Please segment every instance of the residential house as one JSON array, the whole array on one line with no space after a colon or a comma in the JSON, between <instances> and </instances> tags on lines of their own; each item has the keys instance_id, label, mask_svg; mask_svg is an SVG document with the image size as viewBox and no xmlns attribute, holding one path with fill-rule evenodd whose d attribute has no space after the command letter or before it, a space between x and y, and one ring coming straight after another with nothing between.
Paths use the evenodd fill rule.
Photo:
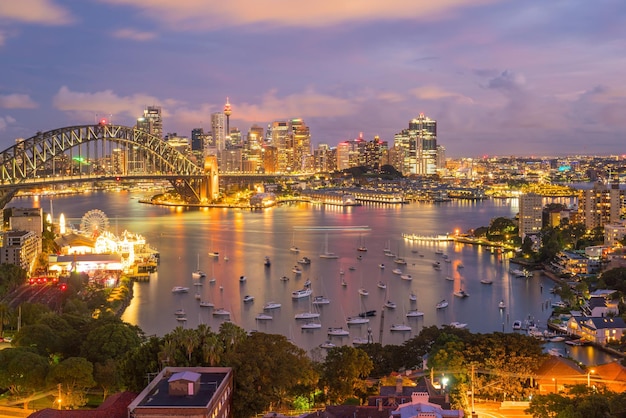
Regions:
<instances>
[{"instance_id":1,"label":"residential house","mask_svg":"<svg viewBox=\"0 0 626 418\"><path fill-rule=\"evenodd\" d=\"M567 333L578 336L582 339L599 345L603 345L613 341L619 341L626 331L626 324L622 318L618 317L579 317L571 316L567 323Z\"/></svg>"}]
</instances>

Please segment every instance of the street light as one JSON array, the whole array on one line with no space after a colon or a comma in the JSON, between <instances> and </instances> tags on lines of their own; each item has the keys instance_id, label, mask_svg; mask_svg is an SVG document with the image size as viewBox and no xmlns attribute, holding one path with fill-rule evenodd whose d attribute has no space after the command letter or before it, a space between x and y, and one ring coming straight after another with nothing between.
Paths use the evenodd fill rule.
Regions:
<instances>
[{"instance_id":1,"label":"street light","mask_svg":"<svg viewBox=\"0 0 626 418\"><path fill-rule=\"evenodd\" d=\"M593 373L595 373L595 369L590 369L587 374L587 387L590 387L590 375Z\"/></svg>"},{"instance_id":2,"label":"street light","mask_svg":"<svg viewBox=\"0 0 626 418\"><path fill-rule=\"evenodd\" d=\"M556 378L552 378L552 380L554 383L554 393L556 394L558 392L557 387L557 382Z\"/></svg>"}]
</instances>

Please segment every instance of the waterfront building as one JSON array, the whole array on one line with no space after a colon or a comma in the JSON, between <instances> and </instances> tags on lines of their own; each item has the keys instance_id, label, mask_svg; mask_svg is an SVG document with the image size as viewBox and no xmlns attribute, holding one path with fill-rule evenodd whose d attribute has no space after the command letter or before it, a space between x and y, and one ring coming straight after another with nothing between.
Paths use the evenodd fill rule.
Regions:
<instances>
[{"instance_id":1,"label":"waterfront building","mask_svg":"<svg viewBox=\"0 0 626 418\"><path fill-rule=\"evenodd\" d=\"M332 148L327 144L323 143L318 145L317 149L313 152L314 164L314 171L318 173L327 173L335 171L337 166L337 157L336 148Z\"/></svg>"},{"instance_id":2,"label":"waterfront building","mask_svg":"<svg viewBox=\"0 0 626 418\"><path fill-rule=\"evenodd\" d=\"M386 141L382 141L379 136L375 136L373 140L366 143L365 147L364 164L368 167L378 170L384 165L388 164L388 144Z\"/></svg>"},{"instance_id":3,"label":"waterfront building","mask_svg":"<svg viewBox=\"0 0 626 418\"><path fill-rule=\"evenodd\" d=\"M10 208L9 225L9 229L12 230L31 231L35 232L37 236L41 237L43 230L43 213L41 208Z\"/></svg>"},{"instance_id":4,"label":"waterfront building","mask_svg":"<svg viewBox=\"0 0 626 418\"><path fill-rule=\"evenodd\" d=\"M409 123L409 128L402 131L394 136L394 141L403 152L402 167L395 167L406 175L414 174L423 175L432 175L437 173L438 164L437 151L437 122L420 113L418 117L413 119Z\"/></svg>"},{"instance_id":5,"label":"waterfront building","mask_svg":"<svg viewBox=\"0 0 626 418\"><path fill-rule=\"evenodd\" d=\"M293 119L291 122L293 141L293 161L291 165L291 172L307 172L307 162L311 154L311 141L310 128L306 125L302 119Z\"/></svg>"},{"instance_id":6,"label":"waterfront building","mask_svg":"<svg viewBox=\"0 0 626 418\"><path fill-rule=\"evenodd\" d=\"M232 368L206 367L166 367L159 373L137 397L128 405L128 415L136 418L147 417L153 418L162 417L177 418L201 417L224 418L232 416L233 378Z\"/></svg>"},{"instance_id":7,"label":"waterfront building","mask_svg":"<svg viewBox=\"0 0 626 418\"><path fill-rule=\"evenodd\" d=\"M162 111L160 106L148 106L144 111L143 117L138 118L136 126L137 129L143 131L160 138L163 138L163 130Z\"/></svg>"},{"instance_id":8,"label":"waterfront building","mask_svg":"<svg viewBox=\"0 0 626 418\"><path fill-rule=\"evenodd\" d=\"M566 325L568 334L579 336L582 340L603 346L611 342L619 342L626 331L626 323L620 316L610 317L599 317L571 316Z\"/></svg>"},{"instance_id":9,"label":"waterfront building","mask_svg":"<svg viewBox=\"0 0 626 418\"><path fill-rule=\"evenodd\" d=\"M619 184L615 183L609 185L597 182L593 188L588 190L579 190L578 195L578 213L581 220L587 229L593 229L597 227L602 227L608 223L617 223L620 219L623 193L619 188Z\"/></svg>"},{"instance_id":10,"label":"waterfront building","mask_svg":"<svg viewBox=\"0 0 626 418\"><path fill-rule=\"evenodd\" d=\"M270 135L270 143L275 148L276 152L277 166L275 171L272 172L284 173L289 172L290 164L293 158L293 138L291 134L290 124L289 121L274 121L268 130L268 134Z\"/></svg>"},{"instance_id":11,"label":"waterfront building","mask_svg":"<svg viewBox=\"0 0 626 418\"><path fill-rule=\"evenodd\" d=\"M0 253L0 263L5 264L13 264L29 272L33 266L37 255L41 252L42 246L42 238L32 231L18 231L14 230L3 233L2 246Z\"/></svg>"},{"instance_id":12,"label":"waterfront building","mask_svg":"<svg viewBox=\"0 0 626 418\"><path fill-rule=\"evenodd\" d=\"M525 193L519 197L519 235L522 239L529 234L536 234L540 232L542 227L542 222L543 200L541 195L534 193Z\"/></svg>"}]
</instances>

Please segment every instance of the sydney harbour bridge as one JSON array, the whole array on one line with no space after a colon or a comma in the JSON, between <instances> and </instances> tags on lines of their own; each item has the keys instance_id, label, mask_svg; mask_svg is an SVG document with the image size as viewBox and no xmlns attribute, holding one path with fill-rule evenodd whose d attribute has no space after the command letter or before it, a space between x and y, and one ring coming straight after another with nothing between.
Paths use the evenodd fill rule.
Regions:
<instances>
[{"instance_id":1,"label":"sydney harbour bridge","mask_svg":"<svg viewBox=\"0 0 626 418\"><path fill-rule=\"evenodd\" d=\"M196 204L213 200L219 192L219 177L216 157L209 156L200 161L194 161L161 139L136 128L101 123L96 125L71 126L38 133L32 137L21 141L0 153L0 208L5 206L18 191L37 187L85 182L150 179L168 180L187 203Z\"/></svg>"}]
</instances>

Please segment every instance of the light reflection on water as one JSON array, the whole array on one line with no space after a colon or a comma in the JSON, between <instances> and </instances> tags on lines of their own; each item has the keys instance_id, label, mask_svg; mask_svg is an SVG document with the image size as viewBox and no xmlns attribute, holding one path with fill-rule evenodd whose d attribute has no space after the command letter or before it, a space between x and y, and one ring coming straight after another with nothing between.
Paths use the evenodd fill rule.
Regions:
<instances>
[{"instance_id":1,"label":"light reflection on water","mask_svg":"<svg viewBox=\"0 0 626 418\"><path fill-rule=\"evenodd\" d=\"M158 207L137 203L137 196L128 192L110 193L93 192L88 195L56 196L53 203L55 217L63 213L70 223L77 225L88 210L101 209L109 217L111 229L119 234L125 229L142 235L162 253L159 271L148 283L136 283L132 302L122 318L139 326L148 334L164 335L179 325L173 312L184 307L188 319L184 326L193 327L204 322L216 330L224 320L211 315L211 310L199 306L193 294L197 290L202 298L230 311L232 321L245 329L284 334L304 349L310 349L329 339L325 332L328 327L346 327L345 317L367 310L378 310L368 325L350 326L350 337L332 337L335 344L351 344L353 338L367 336L369 327L374 341L397 345L416 335L425 326L449 324L454 321L465 323L475 333L512 332L511 325L514 320L532 319L543 328L550 313L552 281L537 274L529 280L511 277L507 257L480 247L456 243L413 243L402 239L401 233L433 235L485 226L496 216L514 217L518 209L509 200L463 201L440 204L376 205L343 208L297 204L256 211L229 209L187 209ZM290 292L302 287L306 279L311 279L314 294L331 298L330 305L320 306L322 329L301 332L302 321L294 320L294 314L313 309L308 300L292 300ZM585 363L596 364L609 361L609 357L588 348L566 346L572 356ZM279 301L283 307L271 312L272 321L256 321L255 317L267 301ZM191 273L197 266L199 256L201 269L218 280L213 285L205 279L202 286L194 286ZM10 205L26 207L38 204L49 212L49 197L34 202L32 198L16 198ZM407 260L407 266L397 266L382 251L387 246ZM311 265L303 267L303 275L296 275L290 270L303 255L312 259ZM412 332L390 332L390 326L397 323L411 325ZM327 241L328 250L338 254L338 259L319 259ZM397 267L412 275L413 281L403 280L391 270ZM417 308L425 313L424 318L406 318L406 311ZM189 294L171 294L172 286L189 286ZM394 301L398 308L380 313L386 300ZM462 288L471 296L463 299L453 296L453 292ZM449 307L443 310L434 309L440 299L449 300ZM452 262L447 263L434 252L442 249ZM254 302L245 304L241 301L246 293L255 296ZM365 254L355 250L361 242L369 248ZM357 291L361 286L369 290L369 296L360 296ZM263 267L264 256L271 257L271 268ZM481 284L479 280L486 277L494 280L492 285ZM340 270L344 270L347 286L341 286ZM433 261L441 261L442 269L438 271L432 268ZM417 303L408 301L411 290L417 294ZM376 287L379 280L387 283L386 291ZM289 251L291 244L302 250L297 254ZM220 258L209 257L209 251L219 251ZM367 226L369 230L350 230L356 226ZM244 284L237 279L243 274L248 278ZM319 230L320 226L337 228L330 231ZM505 301L506 309L497 308L500 301ZM280 276L289 276L289 281L281 281Z\"/></svg>"}]
</instances>

